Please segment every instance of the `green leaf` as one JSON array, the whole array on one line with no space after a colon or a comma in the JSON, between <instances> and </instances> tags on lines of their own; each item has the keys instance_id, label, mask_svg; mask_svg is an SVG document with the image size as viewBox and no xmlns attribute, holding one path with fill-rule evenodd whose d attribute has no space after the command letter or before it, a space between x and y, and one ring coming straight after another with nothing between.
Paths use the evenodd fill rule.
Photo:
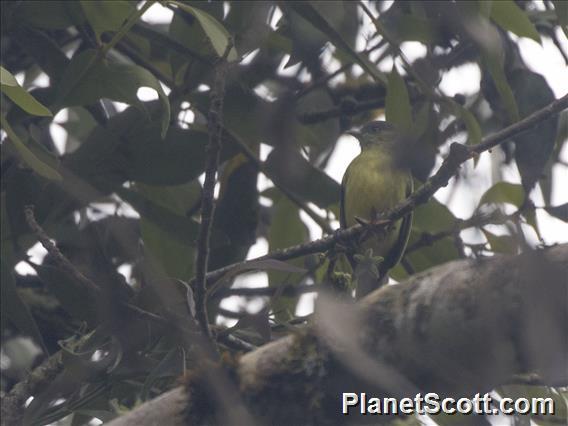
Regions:
<instances>
[{"instance_id":1,"label":"green leaf","mask_svg":"<svg viewBox=\"0 0 568 426\"><path fill-rule=\"evenodd\" d=\"M135 7L132 2L120 0L106 1L81 0L80 3L86 17L99 40L102 33L108 31L117 31L128 17Z\"/></svg>"},{"instance_id":2,"label":"green leaf","mask_svg":"<svg viewBox=\"0 0 568 426\"><path fill-rule=\"evenodd\" d=\"M285 197L281 196L274 206L274 212L268 234L269 251L283 248L304 242L308 237L308 231L305 224L300 219L298 207ZM290 315L294 314L298 298L286 297L278 297L272 301L271 306L277 320L286 321L290 319ZM287 283L291 285L293 279L296 278L291 271L271 271L268 273L269 285L277 287ZM289 262L293 265L297 267L301 265L302 259L296 259Z\"/></svg>"},{"instance_id":3,"label":"green leaf","mask_svg":"<svg viewBox=\"0 0 568 426\"><path fill-rule=\"evenodd\" d=\"M541 44L540 36L534 25L529 19L522 9L512 0L491 1L491 19L506 31L509 31L521 37L528 37Z\"/></svg>"},{"instance_id":4,"label":"green leaf","mask_svg":"<svg viewBox=\"0 0 568 426\"><path fill-rule=\"evenodd\" d=\"M16 22L24 22L34 27L49 29L65 29L71 26L80 24L85 21L85 17L78 2L68 1L64 0L60 1L53 0L48 2L36 1L25 1L18 4L12 19Z\"/></svg>"},{"instance_id":5,"label":"green leaf","mask_svg":"<svg viewBox=\"0 0 568 426\"><path fill-rule=\"evenodd\" d=\"M96 296L93 292L76 281L74 277L67 272L53 266L39 265L35 268L40 279L48 286L50 291L58 300L63 308L73 317L87 322L92 326L98 323L96 301Z\"/></svg>"},{"instance_id":6,"label":"green leaf","mask_svg":"<svg viewBox=\"0 0 568 426\"><path fill-rule=\"evenodd\" d=\"M482 61L491 76L493 82L501 100L508 114L509 122L515 122L519 120L519 113L517 103L504 71L503 57L499 53L486 51L482 53Z\"/></svg>"},{"instance_id":7,"label":"green leaf","mask_svg":"<svg viewBox=\"0 0 568 426\"><path fill-rule=\"evenodd\" d=\"M213 17L204 11L184 3L175 1L171 3L176 5L194 16L199 22L211 43L216 53L219 57L223 56L229 44L230 36L226 29ZM233 46L228 54L227 59L230 63L238 59L238 54L234 46Z\"/></svg>"},{"instance_id":8,"label":"green leaf","mask_svg":"<svg viewBox=\"0 0 568 426\"><path fill-rule=\"evenodd\" d=\"M185 280L191 278L193 271L194 248L185 241L181 241L157 223L153 216L143 215L140 221L142 239L146 248L155 259L160 262L162 267L168 276ZM201 191L198 183L194 181L187 184L176 186L156 186L137 184L136 187L140 193L156 204L181 217L185 216L188 210L199 201Z\"/></svg>"},{"instance_id":9,"label":"green leaf","mask_svg":"<svg viewBox=\"0 0 568 426\"><path fill-rule=\"evenodd\" d=\"M340 185L324 172L310 164L305 158L300 155L297 151L277 148L270 153L265 163L268 172L271 178L279 185L289 190L303 199L307 201L312 202L321 208L327 208L332 205L337 203L340 197ZM289 172L294 169L294 173Z\"/></svg>"},{"instance_id":10,"label":"green leaf","mask_svg":"<svg viewBox=\"0 0 568 426\"><path fill-rule=\"evenodd\" d=\"M414 210L413 223L412 227L417 231L435 233L445 231L453 227L457 219L446 206L434 198L432 198L425 204L419 206Z\"/></svg>"},{"instance_id":11,"label":"green leaf","mask_svg":"<svg viewBox=\"0 0 568 426\"><path fill-rule=\"evenodd\" d=\"M327 21L309 2L293 2L286 4L315 27L329 37L329 40L339 49L345 53L356 63L361 66L364 70L370 74L373 79L387 85L387 79L384 74L379 71L376 67L369 59L357 52L345 41L340 33L331 25Z\"/></svg>"},{"instance_id":12,"label":"green leaf","mask_svg":"<svg viewBox=\"0 0 568 426\"><path fill-rule=\"evenodd\" d=\"M143 216L168 234L172 238L177 241L193 248L199 231L199 224L191 218L184 215L178 214L162 204L155 201L147 195L140 191L121 187L117 189L117 194L128 203ZM216 230L211 233L211 245L213 246L222 244L227 242L226 237Z\"/></svg>"},{"instance_id":13,"label":"green leaf","mask_svg":"<svg viewBox=\"0 0 568 426\"><path fill-rule=\"evenodd\" d=\"M491 248L495 253L512 254L516 254L518 251L518 245L516 240L517 239L510 235L496 235L490 232L483 228L482 231L488 241Z\"/></svg>"},{"instance_id":14,"label":"green leaf","mask_svg":"<svg viewBox=\"0 0 568 426\"><path fill-rule=\"evenodd\" d=\"M425 44L440 43L443 39L442 35L435 22L427 18L406 14L393 13L387 16L381 16L380 20L387 31L400 43L406 41L418 41Z\"/></svg>"},{"instance_id":15,"label":"green leaf","mask_svg":"<svg viewBox=\"0 0 568 426\"><path fill-rule=\"evenodd\" d=\"M490 203L509 203L519 208L524 201L525 195L522 185L505 182L498 182L486 191L483 195L480 200L479 206Z\"/></svg>"},{"instance_id":16,"label":"green leaf","mask_svg":"<svg viewBox=\"0 0 568 426\"><path fill-rule=\"evenodd\" d=\"M53 115L50 110L39 102L23 88L18 83L14 76L7 70L0 66L1 86L1 90L18 106L30 114L38 116L51 116Z\"/></svg>"},{"instance_id":17,"label":"green leaf","mask_svg":"<svg viewBox=\"0 0 568 426\"><path fill-rule=\"evenodd\" d=\"M1 271L1 303L2 323L6 319L12 322L14 326L24 334L31 337L39 346L45 349L45 345L39 329L35 320L25 303L23 302L18 293L12 269L4 258L4 253L0 261L1 263L0 273Z\"/></svg>"},{"instance_id":18,"label":"green leaf","mask_svg":"<svg viewBox=\"0 0 568 426\"><path fill-rule=\"evenodd\" d=\"M406 85L404 80L399 74L395 64L393 64L392 72L389 74L386 99L385 103L386 109L386 120L399 129L404 130L410 129L412 124L412 110Z\"/></svg>"},{"instance_id":19,"label":"green leaf","mask_svg":"<svg viewBox=\"0 0 568 426\"><path fill-rule=\"evenodd\" d=\"M4 116L0 115L0 121L2 126L11 142L13 143L21 158L27 165L40 175L48 179L55 180L62 180L62 178L58 171L49 164L41 160L19 137L13 130L7 121Z\"/></svg>"},{"instance_id":20,"label":"green leaf","mask_svg":"<svg viewBox=\"0 0 568 426\"><path fill-rule=\"evenodd\" d=\"M416 274L429 269L437 265L443 264L460 257L452 237L445 237L435 242L432 245L423 247L404 256L410 264ZM394 279L399 280L404 279L407 275L402 265L398 264L390 274ZM413 228L409 240L409 247L421 239L422 231ZM448 223L444 229L448 228L451 225Z\"/></svg>"},{"instance_id":21,"label":"green leaf","mask_svg":"<svg viewBox=\"0 0 568 426\"><path fill-rule=\"evenodd\" d=\"M557 134L558 116L554 116L542 121L530 129L512 138L515 142L515 159L523 185L528 193L543 176L543 172L554 151ZM556 99L554 93L543 76L526 69L519 69L510 73L509 78L510 85L514 92L519 108L520 117L523 118L548 105Z\"/></svg>"},{"instance_id":22,"label":"green leaf","mask_svg":"<svg viewBox=\"0 0 568 426\"><path fill-rule=\"evenodd\" d=\"M163 139L169 126L170 116L170 106L168 98L157 79L148 70L136 65L112 63L105 60L100 60L97 56L97 52L93 50L86 50L73 58L65 71L58 88L57 97L63 106L81 106L90 104L101 98L106 98L133 105L146 112L145 103L137 98L137 90L142 87L148 87L157 91L162 106L161 119L161 135ZM77 82L77 76L83 77Z\"/></svg>"},{"instance_id":23,"label":"green leaf","mask_svg":"<svg viewBox=\"0 0 568 426\"><path fill-rule=\"evenodd\" d=\"M473 145L477 144L481 142L482 134L481 128L477 120L473 114L469 110L458 103L451 99L447 99L448 102L452 110L453 114L460 118L464 123L468 132L468 136L467 145Z\"/></svg>"}]
</instances>

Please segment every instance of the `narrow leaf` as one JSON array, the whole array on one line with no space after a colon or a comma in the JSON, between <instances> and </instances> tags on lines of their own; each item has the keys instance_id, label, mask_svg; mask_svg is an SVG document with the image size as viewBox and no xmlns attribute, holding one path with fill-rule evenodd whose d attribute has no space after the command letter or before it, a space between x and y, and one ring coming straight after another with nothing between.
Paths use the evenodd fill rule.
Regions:
<instances>
[{"instance_id":1,"label":"narrow leaf","mask_svg":"<svg viewBox=\"0 0 568 426\"><path fill-rule=\"evenodd\" d=\"M62 180L62 178L58 171L35 155L26 145L13 130L5 118L0 115L0 122L8 137L11 140L23 161L38 174L46 178L53 180Z\"/></svg>"},{"instance_id":2,"label":"narrow leaf","mask_svg":"<svg viewBox=\"0 0 568 426\"><path fill-rule=\"evenodd\" d=\"M343 38L340 33L327 22L312 5L307 2L292 2L287 5L293 9L316 28L328 36L330 40L335 46L349 55L353 61L359 65L377 81L387 85L387 78L364 56L355 51Z\"/></svg>"},{"instance_id":3,"label":"narrow leaf","mask_svg":"<svg viewBox=\"0 0 568 426\"><path fill-rule=\"evenodd\" d=\"M540 36L534 25L522 9L512 0L491 1L491 19L502 28L515 34L521 37L528 37L541 44Z\"/></svg>"},{"instance_id":4,"label":"narrow leaf","mask_svg":"<svg viewBox=\"0 0 568 426\"><path fill-rule=\"evenodd\" d=\"M50 110L38 101L22 87L18 83L14 76L8 71L0 66L1 91L5 94L17 105L30 114L38 116L51 116L53 115Z\"/></svg>"},{"instance_id":5,"label":"narrow leaf","mask_svg":"<svg viewBox=\"0 0 568 426\"><path fill-rule=\"evenodd\" d=\"M518 207L522 205L525 195L522 185L505 182L498 182L485 192L481 198L479 205L491 203L508 203Z\"/></svg>"},{"instance_id":6,"label":"narrow leaf","mask_svg":"<svg viewBox=\"0 0 568 426\"><path fill-rule=\"evenodd\" d=\"M162 106L161 123L161 135L163 139L169 126L170 114L170 106L168 98L157 79L148 70L136 65L112 63L98 59L96 51L92 50L86 50L72 59L63 76L59 85L57 99L61 100L63 106L80 106L90 104L101 98L106 98L136 106L142 110L146 110L143 102L139 100L137 94L138 89L142 87L149 87L157 91ZM76 81L76 75L82 75L81 81Z\"/></svg>"},{"instance_id":7,"label":"narrow leaf","mask_svg":"<svg viewBox=\"0 0 568 426\"><path fill-rule=\"evenodd\" d=\"M230 35L221 23L218 22L215 18L204 11L184 3L178 2L171 2L191 14L197 19L205 32L213 47L217 55L221 57L224 55L229 43ZM228 62L236 61L238 57L236 49L232 47L227 57Z\"/></svg>"},{"instance_id":8,"label":"narrow leaf","mask_svg":"<svg viewBox=\"0 0 568 426\"><path fill-rule=\"evenodd\" d=\"M412 111L407 88L404 80L399 74L395 65L393 64L392 72L389 74L386 99L386 120L401 130L410 129L412 124Z\"/></svg>"}]
</instances>

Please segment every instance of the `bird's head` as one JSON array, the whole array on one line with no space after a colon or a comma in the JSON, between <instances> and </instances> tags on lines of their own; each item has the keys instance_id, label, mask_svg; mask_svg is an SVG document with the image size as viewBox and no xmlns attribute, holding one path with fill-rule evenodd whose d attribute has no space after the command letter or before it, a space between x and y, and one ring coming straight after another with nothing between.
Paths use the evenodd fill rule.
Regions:
<instances>
[{"instance_id":1,"label":"bird's head","mask_svg":"<svg viewBox=\"0 0 568 426\"><path fill-rule=\"evenodd\" d=\"M385 121L372 121L361 128L357 130L350 130L346 133L358 139L362 150L376 146L382 146L386 148L394 148L398 139L400 139L400 134L396 131L395 127Z\"/></svg>"}]
</instances>

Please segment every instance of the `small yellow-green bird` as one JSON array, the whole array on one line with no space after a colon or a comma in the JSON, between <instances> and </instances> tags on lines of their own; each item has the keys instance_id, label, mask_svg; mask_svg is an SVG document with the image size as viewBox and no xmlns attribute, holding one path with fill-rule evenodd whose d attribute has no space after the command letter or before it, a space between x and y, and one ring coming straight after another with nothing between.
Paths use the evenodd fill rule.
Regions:
<instances>
[{"instance_id":1,"label":"small yellow-green bird","mask_svg":"<svg viewBox=\"0 0 568 426\"><path fill-rule=\"evenodd\" d=\"M349 164L342 181L340 207L340 224L342 228L347 228L359 222L372 223L383 213L394 207L408 197L413 190L412 176L402 155L402 138L393 126L383 121L372 121L358 131L353 130L346 133L358 138L362 152ZM372 257L382 257L383 261L375 269L379 274L357 273L361 266L351 257L351 262L354 274L358 276L356 294L359 299L388 281L388 271L400 261L407 244L412 223L412 212L385 229L369 233L365 231L354 253L367 256L372 248ZM355 258L361 259L362 255Z\"/></svg>"}]
</instances>

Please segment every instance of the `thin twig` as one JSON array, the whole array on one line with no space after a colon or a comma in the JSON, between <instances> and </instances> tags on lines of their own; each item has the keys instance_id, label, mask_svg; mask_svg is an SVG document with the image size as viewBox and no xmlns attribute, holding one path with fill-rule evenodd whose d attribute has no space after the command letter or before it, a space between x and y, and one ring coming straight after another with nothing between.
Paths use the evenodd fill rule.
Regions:
<instances>
[{"instance_id":1,"label":"thin twig","mask_svg":"<svg viewBox=\"0 0 568 426\"><path fill-rule=\"evenodd\" d=\"M75 279L72 281L78 283L89 291L96 295L101 295L101 288L79 271L55 245L42 227L37 223L34 212L34 206L29 205L24 208L24 213L29 227L34 233L42 245L53 258L57 266L71 275ZM151 321L163 325L169 325L168 321L162 317L126 302L120 302L124 307L139 318Z\"/></svg>"},{"instance_id":2,"label":"thin twig","mask_svg":"<svg viewBox=\"0 0 568 426\"><path fill-rule=\"evenodd\" d=\"M11 425L21 424L23 416L24 405L28 398L35 395L48 384L52 382L55 378L63 369L63 364L61 360L61 351L58 351L45 360L37 367L27 375L25 379L13 386L9 393L2 398L1 412L2 416L2 424Z\"/></svg>"},{"instance_id":3,"label":"thin twig","mask_svg":"<svg viewBox=\"0 0 568 426\"><path fill-rule=\"evenodd\" d=\"M67 259L55 245L44 230L37 222L35 218L33 206L29 205L24 208L25 217L28 225L34 233L42 245L53 258L59 267L71 275L74 279L78 283L89 290L97 293L100 289L96 284L86 277Z\"/></svg>"},{"instance_id":4,"label":"thin twig","mask_svg":"<svg viewBox=\"0 0 568 426\"><path fill-rule=\"evenodd\" d=\"M201 222L197 242L196 271L195 286L194 286L196 318L205 336L212 337L207 314L206 285L206 278L209 253L209 241L215 207L214 193L219 162L223 130L222 123L222 117L224 90L228 63L226 59L233 46L231 39L227 45L224 55L219 59L214 68L215 75L212 89L207 123L209 138L206 149L207 157L201 204Z\"/></svg>"},{"instance_id":5,"label":"thin twig","mask_svg":"<svg viewBox=\"0 0 568 426\"><path fill-rule=\"evenodd\" d=\"M366 225L378 229L387 225L389 221L396 221L414 209L417 205L426 203L439 188L446 186L449 180L455 173L461 164L474 156L486 151L516 135L525 131L542 121L568 108L568 94L527 117L483 139L481 143L470 147L456 143L451 145L450 153L436 173L427 182L414 192L404 201L383 216L387 223ZM360 235L365 228L358 224L349 228L336 231L332 235L307 243L297 245L271 252L263 256L229 265L206 274L207 285L210 285L237 266L241 266L264 259L288 260L319 252L324 252L333 247L336 243L347 242Z\"/></svg>"},{"instance_id":6,"label":"thin twig","mask_svg":"<svg viewBox=\"0 0 568 426\"><path fill-rule=\"evenodd\" d=\"M349 116L375 109L385 107L385 97L367 101L355 102L357 101L340 103L340 105L326 110L308 113L304 113L297 116L298 121L304 124L314 124L333 118L344 116Z\"/></svg>"}]
</instances>

